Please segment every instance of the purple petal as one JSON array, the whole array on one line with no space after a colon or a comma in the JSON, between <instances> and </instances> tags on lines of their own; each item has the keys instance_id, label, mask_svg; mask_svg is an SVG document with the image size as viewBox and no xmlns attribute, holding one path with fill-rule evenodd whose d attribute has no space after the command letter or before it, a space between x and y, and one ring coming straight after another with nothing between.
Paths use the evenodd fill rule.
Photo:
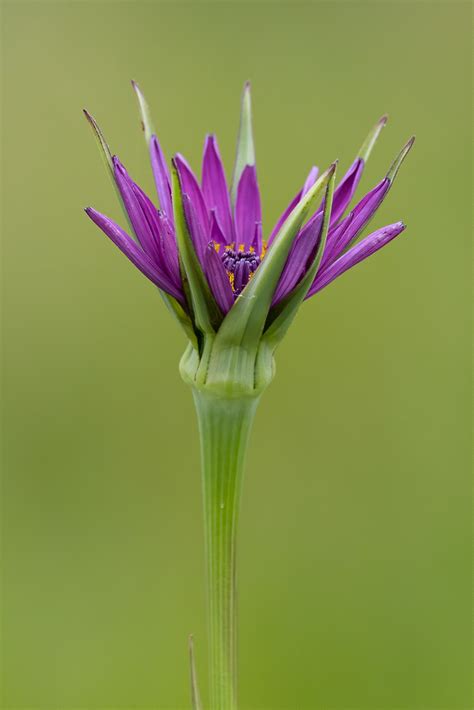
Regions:
<instances>
[{"instance_id":1,"label":"purple petal","mask_svg":"<svg viewBox=\"0 0 474 710\"><path fill-rule=\"evenodd\" d=\"M181 281L177 247L173 228L165 214L158 212L150 200L137 184L132 181L117 159L114 159L118 176L118 181L129 216L140 244L144 250L159 267L167 271L176 287L180 289Z\"/></svg>"},{"instance_id":2,"label":"purple petal","mask_svg":"<svg viewBox=\"0 0 474 710\"><path fill-rule=\"evenodd\" d=\"M162 212L158 212L159 235L160 239L161 255L161 260L175 283L181 285L181 279L178 252L174 230L173 226L166 215Z\"/></svg>"},{"instance_id":3,"label":"purple petal","mask_svg":"<svg viewBox=\"0 0 474 710\"><path fill-rule=\"evenodd\" d=\"M353 242L369 222L382 202L390 187L390 181L385 178L368 193L362 199L356 206L352 212L335 228L331 232L328 238L328 244L321 268L330 263L340 256L345 249Z\"/></svg>"},{"instance_id":4,"label":"purple petal","mask_svg":"<svg viewBox=\"0 0 474 710\"><path fill-rule=\"evenodd\" d=\"M272 231L268 240L268 246L270 246L273 240L278 233L281 227L295 207L307 191L312 187L316 180L319 172L318 168L312 167L304 184L303 189L298 192L288 206L281 215Z\"/></svg>"},{"instance_id":5,"label":"purple petal","mask_svg":"<svg viewBox=\"0 0 474 710\"><path fill-rule=\"evenodd\" d=\"M142 248L149 256L156 259L157 255L157 246L158 228L156 210L149 199L136 183L131 179L126 170L115 155L113 161L115 179L135 234Z\"/></svg>"},{"instance_id":6,"label":"purple petal","mask_svg":"<svg viewBox=\"0 0 474 710\"><path fill-rule=\"evenodd\" d=\"M178 154L174 159L179 178L182 194L188 197L184 201L185 211L195 248L201 263L206 249L210 239L210 223L209 216L199 184L194 174L184 158Z\"/></svg>"},{"instance_id":7,"label":"purple petal","mask_svg":"<svg viewBox=\"0 0 474 710\"><path fill-rule=\"evenodd\" d=\"M314 166L311 169L305 182L301 194L302 198L309 191L316 181L319 175L319 171L318 167Z\"/></svg>"},{"instance_id":8,"label":"purple petal","mask_svg":"<svg viewBox=\"0 0 474 710\"><path fill-rule=\"evenodd\" d=\"M135 242L124 230L111 219L91 208L84 210L91 219L114 243L141 272L158 287L172 296L184 304L183 294L169 278Z\"/></svg>"},{"instance_id":9,"label":"purple petal","mask_svg":"<svg viewBox=\"0 0 474 710\"><path fill-rule=\"evenodd\" d=\"M260 257L262 253L263 245L263 231L261 222L256 222L254 228L254 236L251 245L256 255Z\"/></svg>"},{"instance_id":10,"label":"purple petal","mask_svg":"<svg viewBox=\"0 0 474 710\"><path fill-rule=\"evenodd\" d=\"M343 273L371 255L384 246L398 235L405 229L405 225L401 221L381 228L365 238L331 264L325 269L319 272L307 296L307 298L313 295L325 287Z\"/></svg>"},{"instance_id":11,"label":"purple petal","mask_svg":"<svg viewBox=\"0 0 474 710\"><path fill-rule=\"evenodd\" d=\"M152 135L149 146L151 163L159 202L161 211L165 214L172 223L173 221L173 213L171 195L171 191L170 172L160 145L156 135Z\"/></svg>"},{"instance_id":12,"label":"purple petal","mask_svg":"<svg viewBox=\"0 0 474 710\"><path fill-rule=\"evenodd\" d=\"M248 250L253 241L255 233L255 224L262 221L260 198L255 166L251 165L247 165L243 171L238 185L235 212L236 240L236 249L243 245L244 250Z\"/></svg>"},{"instance_id":13,"label":"purple petal","mask_svg":"<svg viewBox=\"0 0 474 710\"><path fill-rule=\"evenodd\" d=\"M234 241L232 217L230 200L228 188L222 161L218 149L217 141L214 136L208 136L206 140L203 159L202 174L202 190L207 207L209 211L214 209L220 226L226 238L228 244Z\"/></svg>"},{"instance_id":14,"label":"purple petal","mask_svg":"<svg viewBox=\"0 0 474 710\"><path fill-rule=\"evenodd\" d=\"M183 192L182 197L184 211L186 222L199 262L203 267L205 252L209 243L209 234L205 233L201 222L197 217L195 207L188 194Z\"/></svg>"},{"instance_id":15,"label":"purple petal","mask_svg":"<svg viewBox=\"0 0 474 710\"><path fill-rule=\"evenodd\" d=\"M227 273L220 257L216 251L213 243L210 243L206 249L204 261L204 269L210 287L214 297L219 307L223 314L227 313L233 305L234 301L234 296Z\"/></svg>"},{"instance_id":16,"label":"purple petal","mask_svg":"<svg viewBox=\"0 0 474 710\"><path fill-rule=\"evenodd\" d=\"M215 209L211 209L211 224L210 233L211 239L214 243L223 245L224 246L228 245L228 241L222 231L216 216L216 212Z\"/></svg>"},{"instance_id":17,"label":"purple petal","mask_svg":"<svg viewBox=\"0 0 474 710\"><path fill-rule=\"evenodd\" d=\"M364 162L361 158L357 158L351 166L339 184L334 193L333 204L331 216L331 225L336 224L349 205L360 180L364 167Z\"/></svg>"},{"instance_id":18,"label":"purple petal","mask_svg":"<svg viewBox=\"0 0 474 710\"><path fill-rule=\"evenodd\" d=\"M318 213L301 231L297 237L293 245L282 273L272 301L272 305L276 304L292 291L303 276L306 271L308 263L318 245L320 237L323 218L323 213Z\"/></svg>"},{"instance_id":19,"label":"purple petal","mask_svg":"<svg viewBox=\"0 0 474 710\"><path fill-rule=\"evenodd\" d=\"M289 215L300 201L302 196L302 190L295 195L295 196L281 215L271 233L267 243L268 247L269 247L278 233L281 227L284 223Z\"/></svg>"}]
</instances>

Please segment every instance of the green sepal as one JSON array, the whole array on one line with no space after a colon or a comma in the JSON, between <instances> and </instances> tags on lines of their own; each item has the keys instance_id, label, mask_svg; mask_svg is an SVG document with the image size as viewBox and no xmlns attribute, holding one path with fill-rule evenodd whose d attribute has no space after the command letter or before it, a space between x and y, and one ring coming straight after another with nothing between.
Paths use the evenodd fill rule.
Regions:
<instances>
[{"instance_id":1,"label":"green sepal","mask_svg":"<svg viewBox=\"0 0 474 710\"><path fill-rule=\"evenodd\" d=\"M216 335L208 370L207 383L212 387L228 387L232 381L236 390L251 391L255 388L255 359L259 344L271 305L271 301L294 240L309 214L314 211L322 192L335 171L334 163L320 178L296 206L283 224L255 274L224 319Z\"/></svg>"},{"instance_id":2,"label":"green sepal","mask_svg":"<svg viewBox=\"0 0 474 710\"><path fill-rule=\"evenodd\" d=\"M99 126L93 116L85 109L82 110L87 120L91 126L94 132L94 134L97 140L101 156L110 172L115 187L116 187L114 174L114 170L111 151L107 142Z\"/></svg>"},{"instance_id":3,"label":"green sepal","mask_svg":"<svg viewBox=\"0 0 474 710\"><path fill-rule=\"evenodd\" d=\"M137 96L143 131L144 131L146 143L149 145L152 135L156 135L156 132L153 123L149 106L138 84L132 80L132 86Z\"/></svg>"},{"instance_id":4,"label":"green sepal","mask_svg":"<svg viewBox=\"0 0 474 710\"><path fill-rule=\"evenodd\" d=\"M334 171L330 177L326 190L320 240L313 260L305 275L291 293L272 309L269 315L268 325L262 337L263 347L269 347L273 352L283 338L292 322L300 306L307 294L317 274L325 248L329 229L332 206L336 173Z\"/></svg>"},{"instance_id":5,"label":"green sepal","mask_svg":"<svg viewBox=\"0 0 474 710\"><path fill-rule=\"evenodd\" d=\"M100 153L112 182L115 191L117 195L128 224L131 234L135 234L132 225L127 212L115 178L115 173L114 169L112 153L103 133L93 116L85 109L83 109L84 114L94 133Z\"/></svg>"},{"instance_id":6,"label":"green sepal","mask_svg":"<svg viewBox=\"0 0 474 710\"><path fill-rule=\"evenodd\" d=\"M112 153L103 133L93 116L84 108L84 115L91 126L95 135L99 149L108 173L111 179L132 235L135 233L129 217L115 179L115 175L112 157ZM159 291L166 305L170 311L175 317L183 329L186 335L196 349L198 348L198 343L192 322L180 304L174 297L159 289Z\"/></svg>"},{"instance_id":7,"label":"green sepal","mask_svg":"<svg viewBox=\"0 0 474 710\"><path fill-rule=\"evenodd\" d=\"M176 319L184 331L193 348L197 351L199 347L198 339L191 320L190 318L181 305L173 296L159 289L159 292L166 306L170 312Z\"/></svg>"},{"instance_id":8,"label":"green sepal","mask_svg":"<svg viewBox=\"0 0 474 710\"><path fill-rule=\"evenodd\" d=\"M202 710L202 704L201 702L198 684L196 666L194 648L194 643L193 636L190 634L188 643L190 670L191 697L192 705L192 710Z\"/></svg>"},{"instance_id":9,"label":"green sepal","mask_svg":"<svg viewBox=\"0 0 474 710\"><path fill-rule=\"evenodd\" d=\"M174 161L172 161L172 197L176 237L181 267L189 289L188 293L191 300L190 304L193 312L196 327L204 334L214 334L222 321L222 315L215 301L201 267L190 235L185 215L181 187L177 170Z\"/></svg>"},{"instance_id":10,"label":"green sepal","mask_svg":"<svg viewBox=\"0 0 474 710\"><path fill-rule=\"evenodd\" d=\"M251 94L250 83L246 82L242 95L241 106L240 122L235 162L231 190L231 198L232 204L235 204L237 194L237 190L241 175L247 165L255 165L255 153L252 124Z\"/></svg>"},{"instance_id":11,"label":"green sepal","mask_svg":"<svg viewBox=\"0 0 474 710\"><path fill-rule=\"evenodd\" d=\"M402 163L411 149L415 141L415 136L412 136L409 140L403 147L398 155L393 162L386 176L387 180L388 179L392 184L394 180Z\"/></svg>"},{"instance_id":12,"label":"green sepal","mask_svg":"<svg viewBox=\"0 0 474 710\"><path fill-rule=\"evenodd\" d=\"M359 150L357 157L361 159L366 163L370 155L375 144L379 137L382 130L388 121L388 117L385 113L379 120L371 130Z\"/></svg>"}]
</instances>

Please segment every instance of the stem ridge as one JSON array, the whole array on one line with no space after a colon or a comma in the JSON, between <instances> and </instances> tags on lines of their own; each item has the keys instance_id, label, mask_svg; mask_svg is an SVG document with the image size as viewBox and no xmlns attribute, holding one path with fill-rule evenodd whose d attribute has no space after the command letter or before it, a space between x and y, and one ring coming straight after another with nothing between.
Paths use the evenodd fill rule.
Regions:
<instances>
[{"instance_id":1,"label":"stem ridge","mask_svg":"<svg viewBox=\"0 0 474 710\"><path fill-rule=\"evenodd\" d=\"M193 388L193 394L198 418L201 447L201 457L207 572L209 644L210 710L237 710L237 645L236 622L236 538L245 456L250 433L259 397L226 398L217 396L202 389Z\"/></svg>"}]
</instances>

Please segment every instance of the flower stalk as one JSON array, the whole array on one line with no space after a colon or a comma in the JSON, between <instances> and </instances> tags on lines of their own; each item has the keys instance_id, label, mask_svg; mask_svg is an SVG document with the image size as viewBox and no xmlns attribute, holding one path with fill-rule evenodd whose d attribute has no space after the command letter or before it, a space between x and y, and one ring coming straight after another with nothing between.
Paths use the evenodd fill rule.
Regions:
<instances>
[{"instance_id":1,"label":"flower stalk","mask_svg":"<svg viewBox=\"0 0 474 710\"><path fill-rule=\"evenodd\" d=\"M236 617L236 540L244 465L248 441L259 397L223 398L195 388L193 392L199 426L200 437L207 575L210 698L210 710L237 710L237 640Z\"/></svg>"}]
</instances>

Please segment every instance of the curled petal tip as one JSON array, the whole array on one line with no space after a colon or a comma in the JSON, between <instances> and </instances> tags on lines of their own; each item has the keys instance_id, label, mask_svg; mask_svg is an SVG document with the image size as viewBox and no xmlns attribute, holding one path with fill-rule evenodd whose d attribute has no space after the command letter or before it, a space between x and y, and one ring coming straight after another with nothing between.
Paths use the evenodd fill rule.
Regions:
<instances>
[{"instance_id":1,"label":"curled petal tip","mask_svg":"<svg viewBox=\"0 0 474 710\"><path fill-rule=\"evenodd\" d=\"M403 232L406 228L406 224L403 221L399 221L379 230L380 234L380 239L388 236L396 236Z\"/></svg>"},{"instance_id":2,"label":"curled petal tip","mask_svg":"<svg viewBox=\"0 0 474 710\"><path fill-rule=\"evenodd\" d=\"M392 224L385 228L388 231L395 231L400 232L406 229L406 224L402 221L401 220L397 222Z\"/></svg>"}]
</instances>

